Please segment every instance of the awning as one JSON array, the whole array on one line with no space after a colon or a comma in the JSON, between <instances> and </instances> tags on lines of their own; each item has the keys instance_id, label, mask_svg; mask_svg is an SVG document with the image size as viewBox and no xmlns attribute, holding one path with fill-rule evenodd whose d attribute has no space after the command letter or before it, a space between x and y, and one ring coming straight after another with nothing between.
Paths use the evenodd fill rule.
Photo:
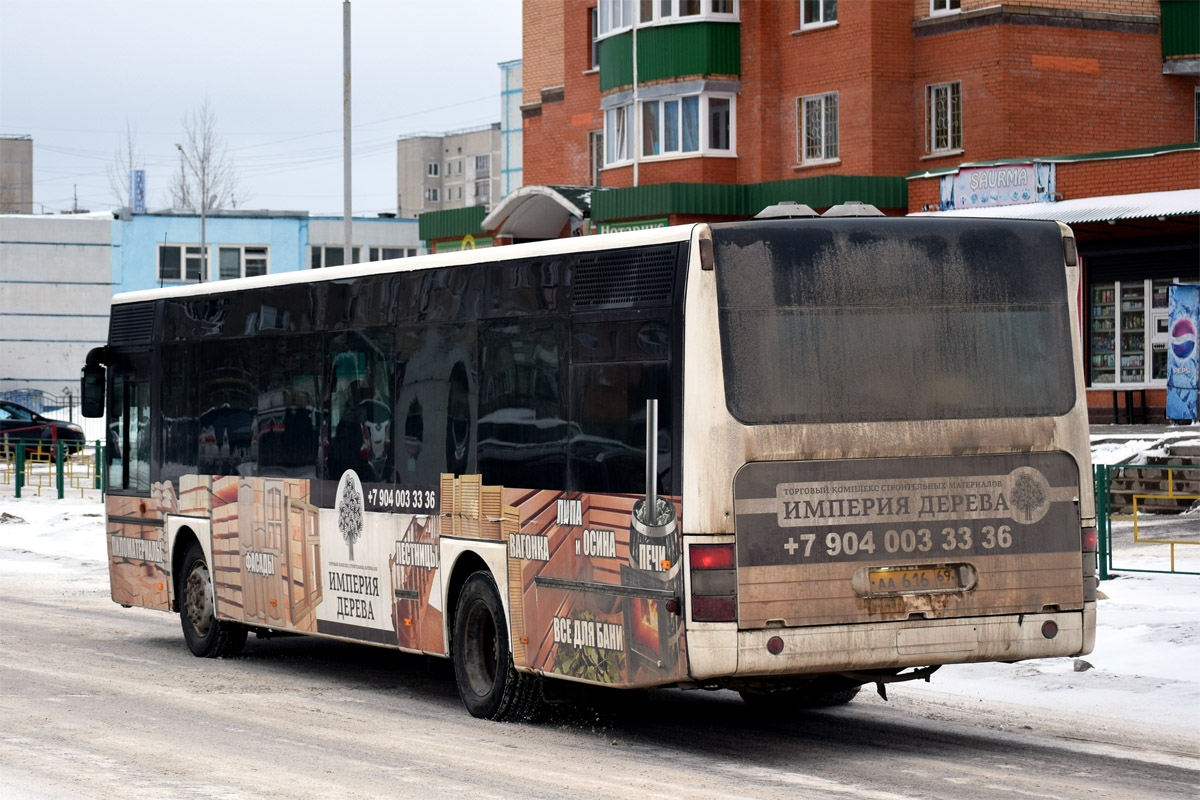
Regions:
<instances>
[{"instance_id":1,"label":"awning","mask_svg":"<svg viewBox=\"0 0 1200 800\"><path fill-rule=\"evenodd\" d=\"M520 187L505 197L481 222L482 229L496 234L521 239L548 239L557 237L571 217L581 220L589 217L592 191L600 191L601 187L532 185Z\"/></svg>"},{"instance_id":2,"label":"awning","mask_svg":"<svg viewBox=\"0 0 1200 800\"><path fill-rule=\"evenodd\" d=\"M1072 199L1051 203L1038 203L914 213L909 216L943 216L972 218L996 218L1042 220L1056 220L1068 224L1076 224L1154 218L1163 219L1174 217L1200 214L1200 189L1181 190Z\"/></svg>"}]
</instances>

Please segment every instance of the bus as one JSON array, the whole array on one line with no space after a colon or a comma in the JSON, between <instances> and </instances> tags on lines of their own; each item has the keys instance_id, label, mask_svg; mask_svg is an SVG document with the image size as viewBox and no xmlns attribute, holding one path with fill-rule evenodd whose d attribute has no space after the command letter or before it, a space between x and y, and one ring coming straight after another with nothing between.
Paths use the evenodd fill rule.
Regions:
<instances>
[{"instance_id":1,"label":"bus","mask_svg":"<svg viewBox=\"0 0 1200 800\"><path fill-rule=\"evenodd\" d=\"M106 520L112 599L119 604L179 613L185 645L198 657L234 655L251 632L308 634L451 659L460 695L471 715L494 719L526 718L571 681L617 688L724 688L779 709L848 702L861 687L925 678L945 664L1086 655L1095 641L1096 537L1078 313L1079 267L1071 230L1055 222L827 216L703 224L550 241L126 293L114 296L108 343L90 353L81 378L89 413L108 416Z\"/></svg>"}]
</instances>

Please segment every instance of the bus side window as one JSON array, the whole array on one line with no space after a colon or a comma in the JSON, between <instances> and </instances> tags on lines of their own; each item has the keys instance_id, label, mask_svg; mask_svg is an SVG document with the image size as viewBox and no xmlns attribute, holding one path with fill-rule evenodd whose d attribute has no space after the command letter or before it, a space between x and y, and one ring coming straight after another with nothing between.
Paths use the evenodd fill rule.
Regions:
<instances>
[{"instance_id":1,"label":"bus side window","mask_svg":"<svg viewBox=\"0 0 1200 800\"><path fill-rule=\"evenodd\" d=\"M394 409L396 424L396 481L401 484L437 484L441 473L460 475L474 472L473 411L477 380L474 374L477 350L474 325L432 325L398 330L395 358L396 394Z\"/></svg>"},{"instance_id":2,"label":"bus side window","mask_svg":"<svg viewBox=\"0 0 1200 800\"><path fill-rule=\"evenodd\" d=\"M109 408L108 456L109 460L109 489L145 492L150 488L150 384L148 380L136 380L128 372L115 374Z\"/></svg>"},{"instance_id":3,"label":"bus side window","mask_svg":"<svg viewBox=\"0 0 1200 800\"><path fill-rule=\"evenodd\" d=\"M525 318L518 320L493 322L480 327L481 369L479 398L478 461L484 484L526 489L566 490L566 451L568 410L565 389L565 323L557 318Z\"/></svg>"},{"instance_id":4,"label":"bus side window","mask_svg":"<svg viewBox=\"0 0 1200 800\"><path fill-rule=\"evenodd\" d=\"M329 393L327 412L325 471L325 478L336 480L347 470L353 470L362 482L377 483L391 480L393 468L392 379L393 349L390 331L356 331L334 335L329 341L328 354Z\"/></svg>"},{"instance_id":5,"label":"bus side window","mask_svg":"<svg viewBox=\"0 0 1200 800\"><path fill-rule=\"evenodd\" d=\"M645 461L646 399L658 399L658 492L672 494L671 467L671 404L668 364L663 362L602 363L572 366L572 418L570 447L571 491L637 493L645 492Z\"/></svg>"},{"instance_id":6,"label":"bus side window","mask_svg":"<svg viewBox=\"0 0 1200 800\"><path fill-rule=\"evenodd\" d=\"M115 372L109 397L107 445L108 469L108 490L125 488L126 461L125 440L126 398L125 375Z\"/></svg>"}]
</instances>

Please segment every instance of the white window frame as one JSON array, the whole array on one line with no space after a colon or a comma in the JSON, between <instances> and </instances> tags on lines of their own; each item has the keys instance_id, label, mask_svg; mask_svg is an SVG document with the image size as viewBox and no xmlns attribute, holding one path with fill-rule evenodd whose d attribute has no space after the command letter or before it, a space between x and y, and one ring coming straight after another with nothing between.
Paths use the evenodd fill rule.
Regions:
<instances>
[{"instance_id":1,"label":"white window frame","mask_svg":"<svg viewBox=\"0 0 1200 800\"><path fill-rule=\"evenodd\" d=\"M605 148L604 157L604 168L626 165L632 163L634 158L633 133L631 126L634 108L633 104L626 104L604 110L604 127ZM614 127L619 119L623 121L620 127ZM623 133L623 137L616 134L618 130Z\"/></svg>"},{"instance_id":2,"label":"white window frame","mask_svg":"<svg viewBox=\"0 0 1200 800\"><path fill-rule=\"evenodd\" d=\"M427 177L439 177L439 162L429 162L427 165Z\"/></svg>"},{"instance_id":3,"label":"white window frame","mask_svg":"<svg viewBox=\"0 0 1200 800\"><path fill-rule=\"evenodd\" d=\"M475 167L475 174L479 176L480 172L490 175L491 165L491 154L474 155Z\"/></svg>"},{"instance_id":4,"label":"white window frame","mask_svg":"<svg viewBox=\"0 0 1200 800\"><path fill-rule=\"evenodd\" d=\"M669 96L639 101L637 119L642 123L638 125L637 151L640 161L653 161L706 156L727 157L736 157L737 150L736 135L737 125L736 94L719 93L693 93ZM712 99L729 100L730 109L729 149L712 148L710 144L709 110ZM698 128L698 147L694 150L683 150L683 107L685 98L697 98ZM657 130L659 149L657 154L645 152L644 122L647 106L656 104L658 109ZM678 126L677 147L671 150L667 150L666 123L666 104L677 103L679 110L676 118Z\"/></svg>"},{"instance_id":5,"label":"white window frame","mask_svg":"<svg viewBox=\"0 0 1200 800\"><path fill-rule=\"evenodd\" d=\"M1094 342L1096 337L1111 334L1113 344L1111 368L1114 380L1110 382L1093 380L1093 368L1090 357L1086 378L1088 389L1160 388L1167 384L1167 378L1153 378L1155 323L1167 317L1167 307L1153 305L1153 289L1156 281L1184 284L1192 283L1192 279L1176 276L1169 278L1154 278L1097 282L1089 285L1089 293L1094 292L1097 286L1111 284L1114 289L1111 316L1097 315L1094 296L1089 304L1091 311L1086 322L1086 335L1093 344L1089 348L1089 355L1095 358ZM1140 314L1142 318L1142 346L1139 351L1125 351L1123 337L1132 331L1125 327L1125 314ZM1124 309L1123 290L1140 286L1142 304L1140 309ZM1124 358L1142 356L1142 363L1127 368L1142 369L1142 380L1124 380L1123 373L1127 367L1123 364ZM1093 323L1097 319L1111 319L1112 328L1101 331L1096 330Z\"/></svg>"},{"instance_id":6,"label":"white window frame","mask_svg":"<svg viewBox=\"0 0 1200 800\"><path fill-rule=\"evenodd\" d=\"M817 0L818 19L806 21L805 16L806 8L810 0L799 0L800 18L800 30L809 30L830 27L837 25L837 7L836 0ZM832 17L828 16L829 10L826 5L833 1Z\"/></svg>"},{"instance_id":7,"label":"white window frame","mask_svg":"<svg viewBox=\"0 0 1200 800\"><path fill-rule=\"evenodd\" d=\"M600 39L599 26L599 11L598 7L591 7L589 11L589 66L587 71L594 71L599 69L599 43Z\"/></svg>"},{"instance_id":8,"label":"white window frame","mask_svg":"<svg viewBox=\"0 0 1200 800\"><path fill-rule=\"evenodd\" d=\"M961 0L929 0L929 12L930 16L943 16L961 13Z\"/></svg>"},{"instance_id":9,"label":"white window frame","mask_svg":"<svg viewBox=\"0 0 1200 800\"><path fill-rule=\"evenodd\" d=\"M805 165L836 163L840 161L840 97L837 91L818 94L797 98L797 149L798 163ZM808 129L810 105L819 103L821 116L820 156L814 157L808 153ZM834 112L832 123L834 133L833 154L829 154L830 146L830 123L829 114L830 100L832 100Z\"/></svg>"},{"instance_id":10,"label":"white window frame","mask_svg":"<svg viewBox=\"0 0 1200 800\"><path fill-rule=\"evenodd\" d=\"M340 252L344 251L344 245L340 244L330 244L322 245L318 244L309 246L309 266L313 269L319 269L328 267L326 255L328 251L333 250ZM361 257L364 247L356 244L352 246L351 259L353 264L362 263ZM314 259L319 262L314 266Z\"/></svg>"},{"instance_id":11,"label":"white window frame","mask_svg":"<svg viewBox=\"0 0 1200 800\"><path fill-rule=\"evenodd\" d=\"M722 0L695 0L699 6L698 14L680 14L681 9L688 0L651 0L652 8L651 19L641 20L641 0L598 0L598 31L597 40L622 33L637 27L707 21L740 22L740 0L731 0L732 12L714 11L713 4Z\"/></svg>"},{"instance_id":12,"label":"white window frame","mask_svg":"<svg viewBox=\"0 0 1200 800\"><path fill-rule=\"evenodd\" d=\"M254 274L259 275L270 274L270 249L268 245L258 244L247 245L243 244L213 243L212 247L216 249L217 257L215 268L214 280L230 280L247 277L247 261L248 253L253 251L254 257L258 257L258 251L261 251L261 256L264 262L263 272ZM220 272L221 266L221 251L237 251L239 261L238 266L238 275L233 277L222 277Z\"/></svg>"},{"instance_id":13,"label":"white window frame","mask_svg":"<svg viewBox=\"0 0 1200 800\"><path fill-rule=\"evenodd\" d=\"M158 243L157 249L156 270L157 278L160 283L170 283L174 284L193 283L208 279L208 271L204 260L199 253L200 247L199 243ZM179 252L180 264L180 277L165 277L162 272L162 252L166 249L174 249ZM188 277L188 261L196 259L200 259L199 269L197 277ZM206 244L206 249L211 253L212 244Z\"/></svg>"},{"instance_id":14,"label":"white window frame","mask_svg":"<svg viewBox=\"0 0 1200 800\"><path fill-rule=\"evenodd\" d=\"M426 187L424 195L426 202L437 203L441 202L439 199L440 196L439 187Z\"/></svg>"},{"instance_id":15,"label":"white window frame","mask_svg":"<svg viewBox=\"0 0 1200 800\"><path fill-rule=\"evenodd\" d=\"M949 154L960 152L963 147L962 98L961 81L954 81L926 85L926 153L931 154ZM939 147L937 140L937 94L942 91L946 91L946 147ZM956 95L958 99L957 118L957 141L955 137L955 110L953 100Z\"/></svg>"}]
</instances>

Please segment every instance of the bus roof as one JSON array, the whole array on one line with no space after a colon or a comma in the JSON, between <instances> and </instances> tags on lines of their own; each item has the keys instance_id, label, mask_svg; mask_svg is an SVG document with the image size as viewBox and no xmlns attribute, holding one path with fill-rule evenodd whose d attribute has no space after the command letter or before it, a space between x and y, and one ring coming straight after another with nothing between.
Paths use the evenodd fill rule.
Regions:
<instances>
[{"instance_id":1,"label":"bus roof","mask_svg":"<svg viewBox=\"0 0 1200 800\"><path fill-rule=\"evenodd\" d=\"M120 293L112 298L113 305L142 302L164 298L194 296L235 291L246 288L258 288L330 281L381 274L399 273L433 268L499 262L516 259L685 241L690 239L694 224L551 240L506 246L356 264L315 270L306 269L246 278L185 284L161 288Z\"/></svg>"}]
</instances>

